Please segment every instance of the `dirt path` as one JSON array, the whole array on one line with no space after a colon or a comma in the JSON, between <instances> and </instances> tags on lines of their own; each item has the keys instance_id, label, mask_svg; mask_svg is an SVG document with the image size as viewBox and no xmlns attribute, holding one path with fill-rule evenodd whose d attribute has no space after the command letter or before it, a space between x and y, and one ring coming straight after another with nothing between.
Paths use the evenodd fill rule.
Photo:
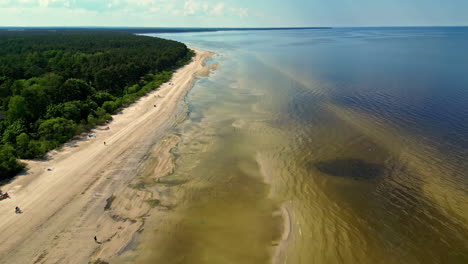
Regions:
<instances>
[{"instance_id":1,"label":"dirt path","mask_svg":"<svg viewBox=\"0 0 468 264\"><path fill-rule=\"evenodd\" d=\"M136 231L140 229L143 223L141 218L151 207L147 200L151 200L151 194L131 185L147 156L156 147L161 146L161 152L170 151L164 148L165 144L158 144L167 133L185 113L180 106L184 96L193 85L196 75L206 74L210 68L203 63L214 54L198 50L193 62L176 72L171 81L174 85L163 84L160 89L146 96L114 117L109 130L98 128L93 131L99 136L91 139L82 138L68 144L59 152L51 153L48 161L28 161L29 171L1 189L10 193L12 198L0 202L0 263L87 263L92 259L107 259L120 253L131 240ZM170 156L161 154L161 164L167 163ZM24 214L14 214L15 205L23 210ZM167 166L160 166L162 171L153 173L165 173ZM98 243L93 240L96 234Z\"/></svg>"}]
</instances>

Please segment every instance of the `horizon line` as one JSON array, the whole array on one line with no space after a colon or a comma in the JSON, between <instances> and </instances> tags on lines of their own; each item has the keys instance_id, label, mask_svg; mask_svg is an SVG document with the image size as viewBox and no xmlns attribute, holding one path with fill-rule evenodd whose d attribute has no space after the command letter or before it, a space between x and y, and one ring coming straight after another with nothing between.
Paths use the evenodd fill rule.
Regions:
<instances>
[{"instance_id":1,"label":"horizon line","mask_svg":"<svg viewBox=\"0 0 468 264\"><path fill-rule=\"evenodd\" d=\"M361 29L384 28L390 29L392 28L396 29L398 28L402 29L407 28L466 28L467 26L371 26L327 27L220 27L216 28L210 27L131 27L127 26L123 27L117 26L0 26L0 32L23 32L27 31L34 32L49 31L56 32L68 32L88 31L103 32L108 31L123 32L137 34L150 34L191 33L189 32L198 33L204 32L253 31L269 31L292 30L315 30L338 29Z\"/></svg>"},{"instance_id":2,"label":"horizon line","mask_svg":"<svg viewBox=\"0 0 468 264\"><path fill-rule=\"evenodd\" d=\"M1 29L10 28L102 28L141 29L204 29L298 29L331 28L380 28L385 27L398 28L402 28L409 27L407 28L422 27L468 27L468 23L467 25L408 25L404 26L398 25L382 25L360 26L287 26L273 27L269 26L261 27L183 27L179 26L175 27L165 26L0 26Z\"/></svg>"}]
</instances>

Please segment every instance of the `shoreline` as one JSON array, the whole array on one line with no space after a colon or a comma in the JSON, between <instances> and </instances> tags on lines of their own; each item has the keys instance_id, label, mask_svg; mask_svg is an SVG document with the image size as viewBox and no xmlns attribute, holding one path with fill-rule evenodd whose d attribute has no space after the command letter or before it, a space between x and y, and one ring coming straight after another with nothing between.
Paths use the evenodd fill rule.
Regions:
<instances>
[{"instance_id":1,"label":"shoreline","mask_svg":"<svg viewBox=\"0 0 468 264\"><path fill-rule=\"evenodd\" d=\"M294 238L293 229L294 218L291 201L281 201L278 205L277 211L274 212L273 216L280 216L282 221L282 230L279 238L276 245L272 247L272 256L271 258L272 264L279 264L287 262L287 250L289 245ZM274 166L267 156L257 153L256 158L257 163L259 166L261 175L262 175L265 182L267 184L272 188L269 193L269 198L274 200L275 192L274 188L272 185L272 176L274 173Z\"/></svg>"},{"instance_id":2,"label":"shoreline","mask_svg":"<svg viewBox=\"0 0 468 264\"><path fill-rule=\"evenodd\" d=\"M99 259L105 261L123 253L144 224L144 218L152 208L153 194L139 186L140 177L154 153L158 154L157 163L151 172L156 178L164 175L171 170L172 157L169 152L175 139L168 140L167 135L185 113L181 111L180 104L199 76L207 76L215 66L205 64L215 53L195 49L196 55L190 63L175 72L172 79L114 116L109 130L103 130L102 126L91 130L99 136L94 139L82 137L65 144L60 151L51 151L43 161L27 161L28 171L18 176L14 180L2 187L3 191L9 192L12 198L0 202L0 210L2 217L0 224L1 242L0 257L2 261L16 263L86 263ZM25 212L20 215L14 214L14 206L18 206Z\"/></svg>"}]
</instances>

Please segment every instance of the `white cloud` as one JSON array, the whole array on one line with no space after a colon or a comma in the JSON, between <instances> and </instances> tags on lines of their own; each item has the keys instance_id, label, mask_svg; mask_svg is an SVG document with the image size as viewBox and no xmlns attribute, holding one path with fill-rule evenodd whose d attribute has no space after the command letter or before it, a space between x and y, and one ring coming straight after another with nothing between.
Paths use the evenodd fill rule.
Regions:
<instances>
[{"instance_id":1,"label":"white cloud","mask_svg":"<svg viewBox=\"0 0 468 264\"><path fill-rule=\"evenodd\" d=\"M226 7L225 3L221 2L220 2L216 4L211 4L207 2L194 0L186 0L184 4L183 14L187 16L198 15L203 15L208 16L206 15L217 16L222 16L225 12Z\"/></svg>"},{"instance_id":2,"label":"white cloud","mask_svg":"<svg viewBox=\"0 0 468 264\"><path fill-rule=\"evenodd\" d=\"M234 25L238 24L240 18L248 17L249 9L229 6L222 0L0 0L0 24L5 25L91 25L99 26L114 25L127 25L182 26L211 26Z\"/></svg>"},{"instance_id":3,"label":"white cloud","mask_svg":"<svg viewBox=\"0 0 468 264\"><path fill-rule=\"evenodd\" d=\"M224 14L225 4L223 3L219 3L215 5L211 11L212 16L213 15L220 16Z\"/></svg>"},{"instance_id":4,"label":"white cloud","mask_svg":"<svg viewBox=\"0 0 468 264\"><path fill-rule=\"evenodd\" d=\"M161 8L157 7L152 7L148 9L148 13L157 13L161 11Z\"/></svg>"},{"instance_id":5,"label":"white cloud","mask_svg":"<svg viewBox=\"0 0 468 264\"><path fill-rule=\"evenodd\" d=\"M11 7L29 5L43 7L47 7L55 3L63 3L64 6L70 6L70 1L68 0L0 0L0 6L4 6Z\"/></svg>"},{"instance_id":6,"label":"white cloud","mask_svg":"<svg viewBox=\"0 0 468 264\"><path fill-rule=\"evenodd\" d=\"M152 6L158 3L160 1L154 0L125 0L126 3L131 6L133 5L145 7Z\"/></svg>"},{"instance_id":7,"label":"white cloud","mask_svg":"<svg viewBox=\"0 0 468 264\"><path fill-rule=\"evenodd\" d=\"M202 2L193 0L186 0L184 6L184 15L194 15L198 14L202 12L206 12L208 5L206 2Z\"/></svg>"},{"instance_id":8,"label":"white cloud","mask_svg":"<svg viewBox=\"0 0 468 264\"><path fill-rule=\"evenodd\" d=\"M230 10L235 14L239 16L241 18L247 17L249 12L249 8L231 8Z\"/></svg>"},{"instance_id":9,"label":"white cloud","mask_svg":"<svg viewBox=\"0 0 468 264\"><path fill-rule=\"evenodd\" d=\"M120 1L118 0L110 0L108 4L107 5L108 8L111 8L120 4Z\"/></svg>"}]
</instances>

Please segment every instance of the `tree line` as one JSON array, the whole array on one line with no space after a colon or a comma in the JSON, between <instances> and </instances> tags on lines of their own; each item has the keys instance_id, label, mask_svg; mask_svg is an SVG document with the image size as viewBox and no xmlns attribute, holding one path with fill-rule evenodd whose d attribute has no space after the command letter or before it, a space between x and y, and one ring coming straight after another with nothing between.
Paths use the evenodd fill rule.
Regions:
<instances>
[{"instance_id":1,"label":"tree line","mask_svg":"<svg viewBox=\"0 0 468 264\"><path fill-rule=\"evenodd\" d=\"M66 32L47 32L0 32L0 110L4 117L0 116L0 180L13 176L25 167L18 159L40 158L48 151L58 147L78 134L87 131L96 125L112 119L111 115L123 107L133 102L150 91L155 89L171 78L173 70L189 62L193 54L184 44L174 41L119 32Z\"/></svg>"}]
</instances>

